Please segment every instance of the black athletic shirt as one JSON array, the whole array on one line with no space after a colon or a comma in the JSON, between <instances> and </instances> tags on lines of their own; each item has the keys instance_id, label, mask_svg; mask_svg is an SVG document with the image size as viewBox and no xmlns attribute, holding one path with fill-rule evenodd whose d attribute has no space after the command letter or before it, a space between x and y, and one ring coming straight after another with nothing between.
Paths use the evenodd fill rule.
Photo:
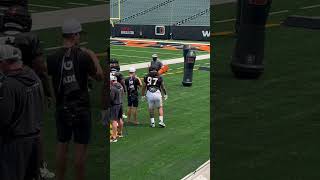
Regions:
<instances>
[{"instance_id":1,"label":"black athletic shirt","mask_svg":"<svg viewBox=\"0 0 320 180\"><path fill-rule=\"evenodd\" d=\"M52 77L54 91L56 96L57 106L61 105L67 101L71 101L76 100L78 101L80 106L85 107L90 107L89 99L89 95L87 86L88 80L89 75L93 77L96 73L96 69L94 63L89 55L78 47L73 47L70 54L70 58L72 61L65 62L65 67L62 66L63 58L69 48L61 48L54 53L48 56L47 59L48 72ZM69 95L66 95L67 91L71 91L72 88L73 92ZM67 67L72 67L73 64L73 70L67 71L70 69ZM69 85L68 82L73 82ZM72 65L69 64L72 63Z\"/></svg>"},{"instance_id":2,"label":"black athletic shirt","mask_svg":"<svg viewBox=\"0 0 320 180\"><path fill-rule=\"evenodd\" d=\"M134 96L134 97L138 97L138 91L140 83L139 79L135 77L129 77L125 79L125 84L127 89L128 95L129 97Z\"/></svg>"},{"instance_id":3,"label":"black athletic shirt","mask_svg":"<svg viewBox=\"0 0 320 180\"><path fill-rule=\"evenodd\" d=\"M144 77L144 81L146 85L148 91L149 90L151 92L156 92L156 91L161 89L161 87L163 80L162 76L153 76L153 75L149 73L149 74Z\"/></svg>"}]
</instances>

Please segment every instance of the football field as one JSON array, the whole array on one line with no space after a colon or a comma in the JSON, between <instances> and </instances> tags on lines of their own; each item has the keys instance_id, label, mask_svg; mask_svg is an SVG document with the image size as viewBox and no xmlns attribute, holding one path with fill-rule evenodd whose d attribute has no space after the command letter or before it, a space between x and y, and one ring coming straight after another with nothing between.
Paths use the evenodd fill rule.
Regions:
<instances>
[{"instance_id":1,"label":"football field","mask_svg":"<svg viewBox=\"0 0 320 180\"><path fill-rule=\"evenodd\" d=\"M284 180L299 179L320 179L316 163L320 161L318 153L319 145L317 141L320 134L319 111L319 103L320 95L319 91L320 85L318 81L319 75L318 68L320 68L318 46L314 43L320 41L319 30L287 27L279 25L288 15L320 16L320 0L291 1L284 0L282 1L273 1L270 18L268 23L277 25L266 29L266 43L265 72L259 80L238 80L234 78L230 69L231 56L233 51L235 39L232 33L234 25L235 4L228 4L215 6L211 25L214 32L211 44L215 47L212 66L214 70L213 81L213 92L214 116L213 131L215 139L213 141L215 145L213 151L215 155L214 161L215 165L215 179L254 179L259 180L280 179Z\"/></svg>"},{"instance_id":2,"label":"football field","mask_svg":"<svg viewBox=\"0 0 320 180\"><path fill-rule=\"evenodd\" d=\"M183 87L181 83L183 76L183 64L178 64L170 65L170 71L164 75L164 79L169 98L164 103L164 120L167 126L165 129L157 128L149 128L150 120L146 102L140 101L138 119L141 125L127 125L125 131L126 137L111 145L110 154L111 179L124 180L134 180L138 179L145 180L157 180L164 179L173 180L180 179L198 167L209 159L210 149L210 127L209 94L210 72L206 70L199 70L199 67L210 67L210 59L197 61L194 70L194 78L192 87ZM119 59L121 65L128 64L133 64L144 62L149 62L152 54L157 53L161 60L173 59L182 57L182 50L166 50L151 48L141 48L118 46L111 46L111 57L115 57ZM137 70L137 74L141 79L147 72L147 68ZM208 54L208 52L199 52L199 54ZM123 72L126 77L129 72ZM155 121L158 122L158 117Z\"/></svg>"}]
</instances>

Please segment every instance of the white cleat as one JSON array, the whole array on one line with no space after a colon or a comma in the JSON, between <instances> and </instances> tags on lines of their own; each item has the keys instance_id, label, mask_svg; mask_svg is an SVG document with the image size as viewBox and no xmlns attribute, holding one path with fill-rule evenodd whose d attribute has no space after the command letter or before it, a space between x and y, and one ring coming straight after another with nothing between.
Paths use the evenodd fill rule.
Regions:
<instances>
[{"instance_id":1,"label":"white cleat","mask_svg":"<svg viewBox=\"0 0 320 180\"><path fill-rule=\"evenodd\" d=\"M165 122L159 122L159 126L163 128L165 128L167 126L163 123Z\"/></svg>"},{"instance_id":2,"label":"white cleat","mask_svg":"<svg viewBox=\"0 0 320 180\"><path fill-rule=\"evenodd\" d=\"M127 119L127 117L124 113L122 116L123 119Z\"/></svg>"},{"instance_id":3,"label":"white cleat","mask_svg":"<svg viewBox=\"0 0 320 180\"><path fill-rule=\"evenodd\" d=\"M110 143L115 143L119 141L116 139L110 139Z\"/></svg>"},{"instance_id":4,"label":"white cleat","mask_svg":"<svg viewBox=\"0 0 320 180\"><path fill-rule=\"evenodd\" d=\"M40 170L40 175L41 179L51 179L55 177L55 174L51 172L47 169L47 166L45 162L42 169L41 167Z\"/></svg>"},{"instance_id":5,"label":"white cleat","mask_svg":"<svg viewBox=\"0 0 320 180\"><path fill-rule=\"evenodd\" d=\"M153 128L155 128L155 123L151 123L150 127Z\"/></svg>"}]
</instances>

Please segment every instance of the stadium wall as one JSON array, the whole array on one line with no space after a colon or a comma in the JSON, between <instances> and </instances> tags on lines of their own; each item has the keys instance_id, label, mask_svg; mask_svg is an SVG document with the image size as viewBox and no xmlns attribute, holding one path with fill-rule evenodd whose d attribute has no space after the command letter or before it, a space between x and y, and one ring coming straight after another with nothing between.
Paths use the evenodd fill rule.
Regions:
<instances>
[{"instance_id":1,"label":"stadium wall","mask_svg":"<svg viewBox=\"0 0 320 180\"><path fill-rule=\"evenodd\" d=\"M112 29L112 37L138 38L155 39L167 39L180 40L203 41L210 41L210 27L208 26L167 26L145 25L134 25L120 24L116 24Z\"/></svg>"}]
</instances>

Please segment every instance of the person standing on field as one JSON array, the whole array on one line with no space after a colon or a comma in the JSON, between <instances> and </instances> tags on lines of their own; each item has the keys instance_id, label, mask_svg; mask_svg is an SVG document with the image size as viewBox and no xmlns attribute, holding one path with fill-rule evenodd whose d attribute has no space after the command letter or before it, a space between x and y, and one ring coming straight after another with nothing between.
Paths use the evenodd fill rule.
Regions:
<instances>
[{"instance_id":1,"label":"person standing on field","mask_svg":"<svg viewBox=\"0 0 320 180\"><path fill-rule=\"evenodd\" d=\"M129 77L125 79L125 85L127 89L128 108L128 113L127 111L128 119L129 124L131 121L131 115L132 115L134 120L134 124L138 125L139 123L137 119L137 109L139 105L139 92L138 94L139 89L142 85L142 83L140 79L136 74L136 70L134 67L130 67L129 72Z\"/></svg>"}]
</instances>

